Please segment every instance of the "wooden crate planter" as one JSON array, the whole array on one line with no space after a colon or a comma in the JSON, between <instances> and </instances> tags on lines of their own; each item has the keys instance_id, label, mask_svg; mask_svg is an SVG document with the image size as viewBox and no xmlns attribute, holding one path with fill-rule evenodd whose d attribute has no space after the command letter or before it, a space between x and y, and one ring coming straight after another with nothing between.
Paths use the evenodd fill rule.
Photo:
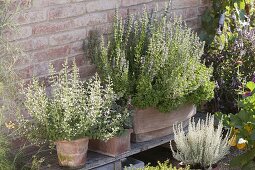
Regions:
<instances>
[{"instance_id":1,"label":"wooden crate planter","mask_svg":"<svg viewBox=\"0 0 255 170\"><path fill-rule=\"evenodd\" d=\"M158 111L159 110L153 108L143 109L137 109L134 114L133 117L133 128L134 132L132 134L131 140L134 142L142 142L165 136L173 133L173 124L177 122L184 122L183 125L184 127L188 125L188 122L189 118L190 118L196 114L196 106L192 104L187 104L174 111L172 111L168 113L162 113Z\"/></svg>"},{"instance_id":2,"label":"wooden crate planter","mask_svg":"<svg viewBox=\"0 0 255 170\"><path fill-rule=\"evenodd\" d=\"M106 155L110 156L115 157L130 150L130 136L133 130L129 129L123 135L119 137L114 137L106 141L98 140L93 140L95 139L90 140L89 145L89 150L100 153Z\"/></svg>"}]
</instances>

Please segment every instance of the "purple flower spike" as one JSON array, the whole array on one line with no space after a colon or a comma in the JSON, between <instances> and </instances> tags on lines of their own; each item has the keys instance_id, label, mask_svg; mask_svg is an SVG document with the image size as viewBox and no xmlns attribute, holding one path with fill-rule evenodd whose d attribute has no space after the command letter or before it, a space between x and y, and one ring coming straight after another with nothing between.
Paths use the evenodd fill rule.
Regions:
<instances>
[{"instance_id":1,"label":"purple flower spike","mask_svg":"<svg viewBox=\"0 0 255 170\"><path fill-rule=\"evenodd\" d=\"M246 92L242 95L245 97L251 96L253 94L249 91Z\"/></svg>"},{"instance_id":2,"label":"purple flower spike","mask_svg":"<svg viewBox=\"0 0 255 170\"><path fill-rule=\"evenodd\" d=\"M255 84L255 75L252 79L252 83L253 81Z\"/></svg>"}]
</instances>

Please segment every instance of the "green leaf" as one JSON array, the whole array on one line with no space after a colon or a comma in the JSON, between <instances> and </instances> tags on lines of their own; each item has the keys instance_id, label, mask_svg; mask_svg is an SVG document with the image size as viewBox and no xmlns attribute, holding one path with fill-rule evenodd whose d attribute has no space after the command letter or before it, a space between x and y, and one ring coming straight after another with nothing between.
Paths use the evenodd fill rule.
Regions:
<instances>
[{"instance_id":1,"label":"green leaf","mask_svg":"<svg viewBox=\"0 0 255 170\"><path fill-rule=\"evenodd\" d=\"M252 91L255 89L255 83L251 81L246 84L246 85L249 90Z\"/></svg>"},{"instance_id":2,"label":"green leaf","mask_svg":"<svg viewBox=\"0 0 255 170\"><path fill-rule=\"evenodd\" d=\"M250 161L252 161L255 156L255 149L251 149L253 150L250 150L241 155L239 155L234 158L230 161L230 166L235 167L244 167L248 165Z\"/></svg>"},{"instance_id":3,"label":"green leaf","mask_svg":"<svg viewBox=\"0 0 255 170\"><path fill-rule=\"evenodd\" d=\"M251 135L251 139L255 141L255 130L254 128Z\"/></svg>"},{"instance_id":4,"label":"green leaf","mask_svg":"<svg viewBox=\"0 0 255 170\"><path fill-rule=\"evenodd\" d=\"M242 3L241 1L239 5L240 9L243 9L241 10L245 9L245 2L243 0Z\"/></svg>"},{"instance_id":5,"label":"green leaf","mask_svg":"<svg viewBox=\"0 0 255 170\"><path fill-rule=\"evenodd\" d=\"M250 117L248 113L244 110L241 110L237 115L241 120L243 122L247 122L251 120L249 119Z\"/></svg>"}]
</instances>

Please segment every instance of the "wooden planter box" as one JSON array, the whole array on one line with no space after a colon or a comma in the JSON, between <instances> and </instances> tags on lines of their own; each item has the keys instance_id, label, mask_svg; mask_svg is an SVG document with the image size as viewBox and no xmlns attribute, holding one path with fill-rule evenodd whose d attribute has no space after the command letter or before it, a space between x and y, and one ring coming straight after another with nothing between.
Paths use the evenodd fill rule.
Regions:
<instances>
[{"instance_id":1,"label":"wooden planter box","mask_svg":"<svg viewBox=\"0 0 255 170\"><path fill-rule=\"evenodd\" d=\"M98 140L93 139L89 141L89 150L100 153L106 155L110 156L115 157L121 154L130 150L130 134L131 134L133 130L129 129L122 136L118 137L114 137L106 141Z\"/></svg>"},{"instance_id":2,"label":"wooden planter box","mask_svg":"<svg viewBox=\"0 0 255 170\"><path fill-rule=\"evenodd\" d=\"M131 136L131 140L134 142L142 142L165 136L173 133L173 124L177 122L184 122L183 127L187 126L189 118L190 118L196 114L196 106L192 104L187 104L174 111L172 111L168 113L162 113L158 111L158 110L154 108L142 109L137 109L134 114L133 117L133 129L134 131Z\"/></svg>"}]
</instances>

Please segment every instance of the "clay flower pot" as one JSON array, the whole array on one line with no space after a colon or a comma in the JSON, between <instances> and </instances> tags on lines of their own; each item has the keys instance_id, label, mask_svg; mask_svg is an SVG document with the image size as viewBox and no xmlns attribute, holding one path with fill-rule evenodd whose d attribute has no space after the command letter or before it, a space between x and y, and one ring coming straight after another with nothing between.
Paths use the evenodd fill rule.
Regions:
<instances>
[{"instance_id":1,"label":"clay flower pot","mask_svg":"<svg viewBox=\"0 0 255 170\"><path fill-rule=\"evenodd\" d=\"M95 139L91 139L89 143L89 150L100 153L106 155L110 156L115 157L129 150L130 150L130 134L131 134L133 130L132 129L128 129L123 135L118 137L114 137L106 141L99 140Z\"/></svg>"},{"instance_id":2,"label":"clay flower pot","mask_svg":"<svg viewBox=\"0 0 255 170\"><path fill-rule=\"evenodd\" d=\"M71 141L65 141L67 140L59 141L55 142L56 146L59 163L60 166L76 167L80 167L84 165L85 165L86 161L87 155L88 146L89 138L81 138L83 139L79 139Z\"/></svg>"}]
</instances>

